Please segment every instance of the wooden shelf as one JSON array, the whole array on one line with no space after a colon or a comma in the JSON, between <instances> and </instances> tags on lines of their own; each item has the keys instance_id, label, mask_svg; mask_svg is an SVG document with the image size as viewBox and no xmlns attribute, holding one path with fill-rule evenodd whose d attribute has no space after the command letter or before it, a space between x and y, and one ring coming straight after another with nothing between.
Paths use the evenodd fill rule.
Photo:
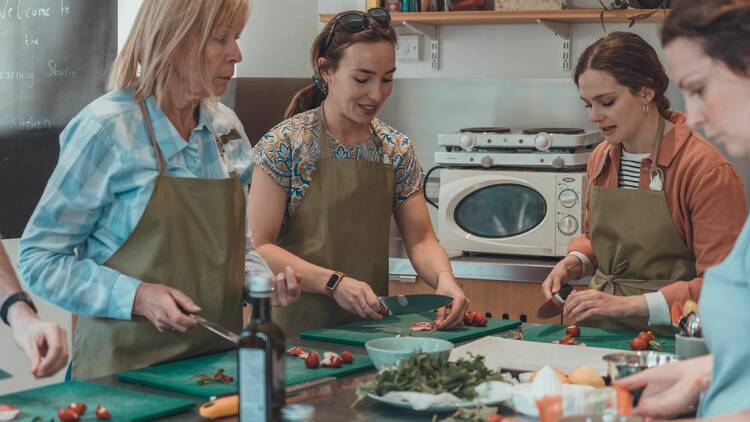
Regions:
<instances>
[{"instance_id":1,"label":"wooden shelf","mask_svg":"<svg viewBox=\"0 0 750 422\"><path fill-rule=\"evenodd\" d=\"M412 23L431 25L467 25L513 23L535 23L539 20L543 20L570 23L595 23L600 21L600 9L567 9L558 11L479 11L391 13L393 24L401 24L405 21ZM603 13L605 22L628 22L632 17L652 11L651 9L628 9L607 12ZM641 22L661 22L666 16L669 11L659 10L648 19ZM320 22L329 22L336 14L320 14Z\"/></svg>"}]
</instances>

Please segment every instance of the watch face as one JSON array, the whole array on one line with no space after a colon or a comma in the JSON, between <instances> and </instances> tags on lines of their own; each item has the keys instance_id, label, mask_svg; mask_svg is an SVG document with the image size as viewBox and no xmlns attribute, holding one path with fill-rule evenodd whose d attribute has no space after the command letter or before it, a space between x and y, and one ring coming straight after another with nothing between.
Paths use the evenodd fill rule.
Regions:
<instances>
[{"instance_id":1,"label":"watch face","mask_svg":"<svg viewBox=\"0 0 750 422\"><path fill-rule=\"evenodd\" d=\"M326 288L330 289L334 289L340 280L341 278L340 274L334 272L326 284Z\"/></svg>"}]
</instances>

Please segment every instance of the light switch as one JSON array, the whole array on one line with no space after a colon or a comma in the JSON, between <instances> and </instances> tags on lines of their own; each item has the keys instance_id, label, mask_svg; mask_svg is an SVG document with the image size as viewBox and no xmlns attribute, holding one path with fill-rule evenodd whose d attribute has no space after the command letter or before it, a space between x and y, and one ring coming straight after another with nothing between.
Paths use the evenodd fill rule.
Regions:
<instances>
[{"instance_id":1,"label":"light switch","mask_svg":"<svg viewBox=\"0 0 750 422\"><path fill-rule=\"evenodd\" d=\"M420 35L399 35L396 53L397 62L416 62L420 60L420 56L419 52L420 48Z\"/></svg>"}]
</instances>

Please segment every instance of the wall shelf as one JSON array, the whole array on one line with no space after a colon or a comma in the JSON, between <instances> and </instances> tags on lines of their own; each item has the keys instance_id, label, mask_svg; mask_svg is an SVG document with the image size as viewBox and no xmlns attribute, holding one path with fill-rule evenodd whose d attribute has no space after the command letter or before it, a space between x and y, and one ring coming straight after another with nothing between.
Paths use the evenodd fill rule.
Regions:
<instances>
[{"instance_id":1,"label":"wall shelf","mask_svg":"<svg viewBox=\"0 0 750 422\"><path fill-rule=\"evenodd\" d=\"M567 9L558 11L473 11L451 12L431 12L391 13L393 24L403 24L403 22L417 23L427 25L468 25L514 23L535 23L539 20L569 23L596 23L600 21L600 9ZM604 12L604 22L628 22L632 17L652 11L651 9L629 9ZM666 17L668 10L658 10L649 19L642 22L660 22ZM320 22L327 22L335 16L335 14L320 14Z\"/></svg>"},{"instance_id":2,"label":"wall shelf","mask_svg":"<svg viewBox=\"0 0 750 422\"><path fill-rule=\"evenodd\" d=\"M571 40L570 25L578 23L599 23L602 18L601 9L567 9L554 11L479 11L391 13L392 23L396 25L401 25L414 33L424 36L429 40L431 69L435 71L439 70L440 44L439 27L443 25L480 25L526 23L535 23L545 27L561 40L561 50L562 68L565 72L570 70L571 54L570 50ZM605 11L603 17L604 23L617 23L630 22L631 18L652 12L651 17L640 22L661 22L668 15L668 10L640 9L628 9L624 10ZM335 17L335 14L320 14L320 21L326 23Z\"/></svg>"}]
</instances>

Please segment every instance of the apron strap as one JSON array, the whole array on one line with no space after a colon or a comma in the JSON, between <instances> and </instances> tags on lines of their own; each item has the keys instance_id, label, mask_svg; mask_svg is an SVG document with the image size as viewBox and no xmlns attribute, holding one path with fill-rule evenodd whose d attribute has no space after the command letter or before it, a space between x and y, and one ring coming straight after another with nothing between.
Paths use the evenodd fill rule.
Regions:
<instances>
[{"instance_id":1,"label":"apron strap","mask_svg":"<svg viewBox=\"0 0 750 422\"><path fill-rule=\"evenodd\" d=\"M616 265L614 271L608 275L604 275L598 268L596 272L605 278L601 287L601 291L610 294L614 294L615 286L617 280L627 269L629 265L628 260L623 260Z\"/></svg>"},{"instance_id":2,"label":"apron strap","mask_svg":"<svg viewBox=\"0 0 750 422\"><path fill-rule=\"evenodd\" d=\"M664 183L664 177L663 172L657 163L659 151L662 139L664 135L665 123L663 118L659 115L659 120L655 144L652 154L653 156L649 171L650 179L649 187L653 190L660 191L663 189Z\"/></svg>"},{"instance_id":3,"label":"apron strap","mask_svg":"<svg viewBox=\"0 0 750 422\"><path fill-rule=\"evenodd\" d=\"M139 103L144 119L145 124L151 143L155 150L157 155L159 175L164 176L166 173L166 163L164 159L161 151L158 146L154 132L151 118L145 103L145 101L140 101Z\"/></svg>"}]
</instances>

